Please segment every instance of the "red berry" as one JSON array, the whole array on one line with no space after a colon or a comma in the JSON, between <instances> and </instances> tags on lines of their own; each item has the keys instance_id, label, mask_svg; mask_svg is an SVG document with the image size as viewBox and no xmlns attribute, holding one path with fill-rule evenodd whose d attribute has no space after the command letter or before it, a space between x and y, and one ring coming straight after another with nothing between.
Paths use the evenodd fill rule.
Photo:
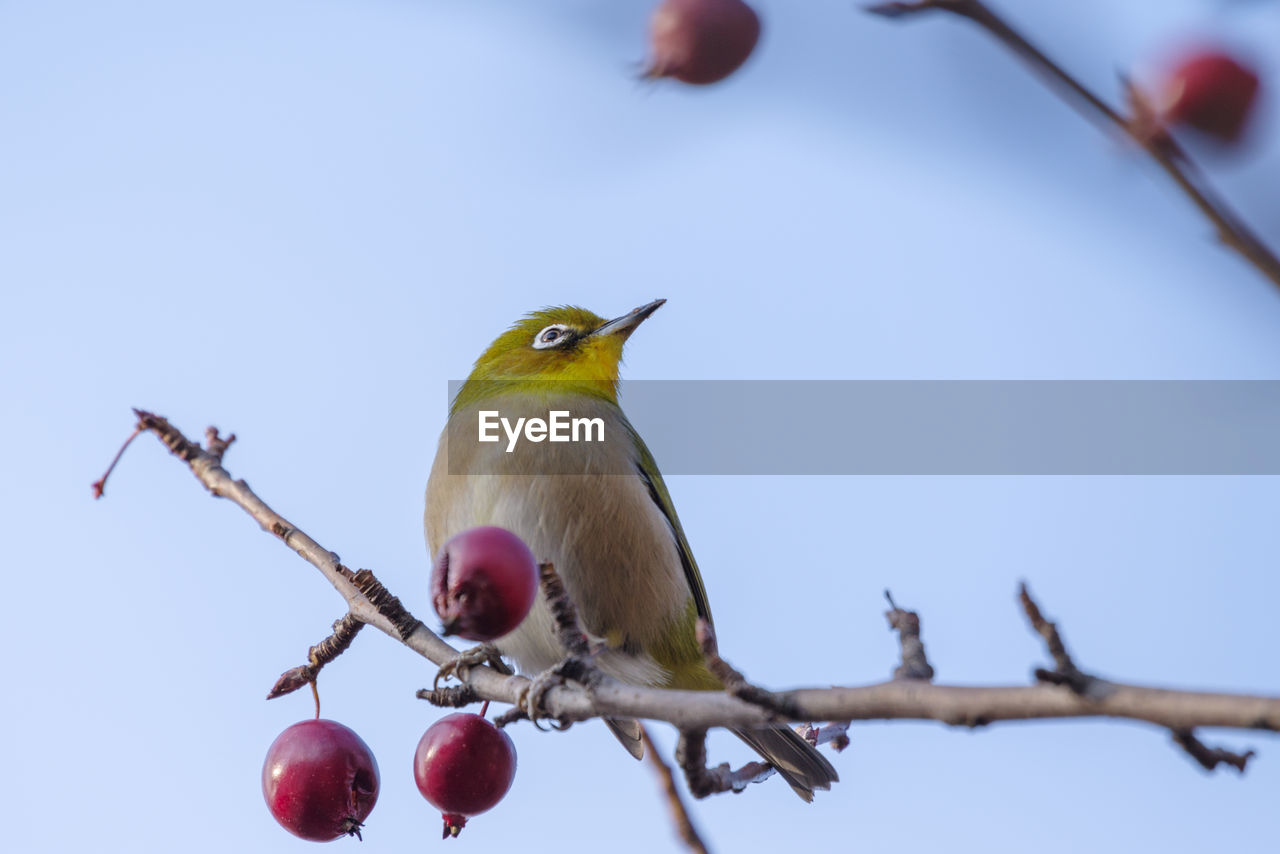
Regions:
<instances>
[{"instance_id":1,"label":"red berry","mask_svg":"<svg viewBox=\"0 0 1280 854\"><path fill-rule=\"evenodd\" d=\"M453 713L434 723L422 736L414 757L414 775L418 788L426 800L443 812L445 836L457 836L469 818L489 810L501 800L512 784L517 762L515 749L509 737L483 717L469 713Z\"/></svg>"},{"instance_id":2,"label":"red berry","mask_svg":"<svg viewBox=\"0 0 1280 854\"><path fill-rule=\"evenodd\" d=\"M451 538L444 544L433 568L431 583L433 606L443 622L445 635L458 635L469 640L487 642L506 634L516 628L529 612L537 592L538 584L537 562L527 545L516 535L502 528L489 526L469 529Z\"/></svg>"},{"instance_id":3,"label":"red berry","mask_svg":"<svg viewBox=\"0 0 1280 854\"><path fill-rule=\"evenodd\" d=\"M329 720L305 720L289 727L278 736L269 748L262 772L263 793L271 813L284 828L299 837L314 841L330 841L344 835L360 836L360 827L377 802L379 783L378 766L369 748L357 734L342 724Z\"/></svg>"},{"instance_id":4,"label":"red berry","mask_svg":"<svg viewBox=\"0 0 1280 854\"><path fill-rule=\"evenodd\" d=\"M760 21L755 11L741 0L663 0L652 16L650 26L652 58L644 76L653 77L672 77L689 84L710 84L723 79L739 68L747 59L757 43L760 32Z\"/></svg>"},{"instance_id":5,"label":"red berry","mask_svg":"<svg viewBox=\"0 0 1280 854\"><path fill-rule=\"evenodd\" d=\"M1169 124L1185 124L1226 142L1234 142L1240 137L1248 122L1258 92L1259 80L1255 72L1224 52L1210 49L1193 52L1178 63L1165 79L1160 97L1161 116Z\"/></svg>"}]
</instances>

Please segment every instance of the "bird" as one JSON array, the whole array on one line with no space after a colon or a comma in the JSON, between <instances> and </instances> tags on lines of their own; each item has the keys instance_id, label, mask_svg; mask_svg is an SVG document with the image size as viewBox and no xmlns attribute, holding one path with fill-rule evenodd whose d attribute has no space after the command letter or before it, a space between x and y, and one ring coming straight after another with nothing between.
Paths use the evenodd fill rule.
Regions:
<instances>
[{"instance_id":1,"label":"bird","mask_svg":"<svg viewBox=\"0 0 1280 854\"><path fill-rule=\"evenodd\" d=\"M666 302L659 298L610 321L574 305L549 307L526 314L486 348L454 396L428 480L424 524L429 554L436 555L448 539L469 528L488 524L505 528L523 538L539 561L551 561L577 611L581 626L598 650L594 660L601 671L627 684L694 690L723 690L723 685L707 667L695 635L699 618L711 623L711 612L703 580L665 483L652 454L619 406L618 383L624 344L637 327ZM831 763L789 726L733 730L777 771L805 802L839 779ZM565 658L545 596L540 592L527 618L492 644L526 674L544 673ZM556 410L604 429L587 429L573 441L542 441L526 428L520 442L519 419L547 418ZM639 760L644 750L638 721L606 719L615 736ZM506 425L495 441L480 441L482 417L492 425L500 417Z\"/></svg>"}]
</instances>

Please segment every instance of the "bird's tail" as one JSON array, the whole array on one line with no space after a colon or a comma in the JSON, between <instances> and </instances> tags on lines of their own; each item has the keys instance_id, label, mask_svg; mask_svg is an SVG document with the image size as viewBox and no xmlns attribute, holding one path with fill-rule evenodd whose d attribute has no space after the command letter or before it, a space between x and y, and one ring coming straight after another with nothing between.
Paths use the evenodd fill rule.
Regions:
<instances>
[{"instance_id":1,"label":"bird's tail","mask_svg":"<svg viewBox=\"0 0 1280 854\"><path fill-rule=\"evenodd\" d=\"M639 721L632 719L606 718L605 722L618 740L631 755L638 760L643 758L644 752L643 731Z\"/></svg>"},{"instance_id":2,"label":"bird's tail","mask_svg":"<svg viewBox=\"0 0 1280 854\"><path fill-rule=\"evenodd\" d=\"M804 801L811 802L815 789L829 790L832 783L838 782L838 774L828 760L812 745L788 726L765 729L733 729L734 733L770 763Z\"/></svg>"}]
</instances>

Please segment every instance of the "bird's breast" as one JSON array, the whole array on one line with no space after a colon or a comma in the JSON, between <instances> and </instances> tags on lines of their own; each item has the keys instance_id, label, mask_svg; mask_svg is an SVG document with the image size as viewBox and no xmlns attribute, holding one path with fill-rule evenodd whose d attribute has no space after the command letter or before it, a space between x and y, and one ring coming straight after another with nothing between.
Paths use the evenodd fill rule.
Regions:
<instances>
[{"instance_id":1,"label":"bird's breast","mask_svg":"<svg viewBox=\"0 0 1280 854\"><path fill-rule=\"evenodd\" d=\"M614 674L633 682L662 682L662 674L644 653L686 613L691 595L672 528L638 472L635 449L624 414L608 401L576 397L565 399L498 398L461 409L453 415L442 437L428 485L425 521L429 548L434 555L447 538L476 525L498 525L523 537L539 560L553 562L574 602L584 629L627 657L640 671ZM504 427L501 442L479 442L481 412L500 412L510 426L519 418L546 418L551 411L569 411L574 418L601 419L605 440L559 442L518 440L513 446ZM549 614L541 598L525 624L497 643L526 670L538 670L553 665L563 654L556 642Z\"/></svg>"}]
</instances>

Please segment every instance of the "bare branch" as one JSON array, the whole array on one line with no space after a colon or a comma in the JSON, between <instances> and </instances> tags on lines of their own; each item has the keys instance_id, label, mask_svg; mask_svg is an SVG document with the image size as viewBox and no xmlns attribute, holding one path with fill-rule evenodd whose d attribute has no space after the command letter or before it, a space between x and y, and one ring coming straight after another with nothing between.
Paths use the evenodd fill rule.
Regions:
<instances>
[{"instance_id":1,"label":"bare branch","mask_svg":"<svg viewBox=\"0 0 1280 854\"><path fill-rule=\"evenodd\" d=\"M1131 121L1111 107L1024 37L980 0L916 0L912 2L887 2L868 7L867 11L887 18L902 18L933 11L947 12L973 21L1022 59L1054 89L1088 118L1098 124L1117 129L1140 146L1163 170L1215 228L1222 243L1234 250L1272 282L1280 288L1280 261L1273 252L1211 187L1187 155L1166 133L1150 133L1150 123L1137 116Z\"/></svg>"},{"instance_id":2,"label":"bare branch","mask_svg":"<svg viewBox=\"0 0 1280 854\"><path fill-rule=\"evenodd\" d=\"M597 717L619 717L667 721L686 733L710 727L758 728L777 721L780 707L792 710L783 717L795 721L862 721L900 719L933 720L956 726L980 726L1000 721L1082 718L1126 718L1182 732L1208 726L1280 732L1280 697L1168 690L1099 680L1107 689L1103 697L1083 697L1054 685L1010 686L972 686L938 685L917 680L895 680L872 685L768 692L782 704L769 710L722 692L657 689L621 683L596 671L591 689L572 682L551 687L542 700L549 716L566 723ZM261 525L318 569L346 600L353 617L376 628L439 666L456 658L459 652L420 623L405 637L399 625L378 610L352 582L356 574L342 566L335 555L268 507L244 482L231 479L218 458L191 442L163 418L139 411L139 425L156 435L185 462L210 493L236 503ZM531 683L524 677L503 675L486 666L471 668L468 682L479 699L515 704Z\"/></svg>"},{"instance_id":3,"label":"bare branch","mask_svg":"<svg viewBox=\"0 0 1280 854\"><path fill-rule=\"evenodd\" d=\"M893 671L894 679L914 679L928 681L934 677L934 669L928 662L921 636L921 624L917 613L901 609L897 606L887 588L884 594L892 609L885 613L891 629L898 631L901 650L902 663Z\"/></svg>"},{"instance_id":4,"label":"bare branch","mask_svg":"<svg viewBox=\"0 0 1280 854\"><path fill-rule=\"evenodd\" d=\"M697 830L676 785L671 769L663 759L644 727L641 725L641 738L646 746L645 755L653 766L659 778L672 820L678 834L688 849L696 854L708 854L708 850Z\"/></svg>"}]
</instances>

